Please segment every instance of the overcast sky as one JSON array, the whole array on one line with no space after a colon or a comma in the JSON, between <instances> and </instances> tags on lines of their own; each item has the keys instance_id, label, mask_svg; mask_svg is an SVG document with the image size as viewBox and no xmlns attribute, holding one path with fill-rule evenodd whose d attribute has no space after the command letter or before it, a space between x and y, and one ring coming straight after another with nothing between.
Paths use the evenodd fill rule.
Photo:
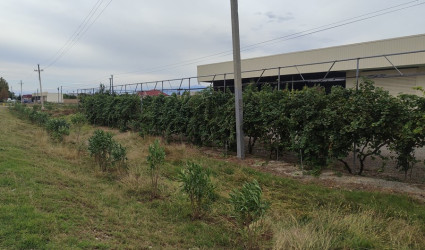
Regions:
<instances>
[{"instance_id":1,"label":"overcast sky","mask_svg":"<svg viewBox=\"0 0 425 250\"><path fill-rule=\"evenodd\" d=\"M75 90L80 87L97 87L101 82L108 85L110 75L114 73L114 84L120 84L196 76L196 65L232 60L231 52L215 56L211 55L232 50L229 0L88 0L0 0L0 75L7 80L15 92L20 88L18 82L22 79L24 92L35 92L38 87L38 75L34 70L39 62L42 69L43 90L54 91L59 86L64 86L64 92ZM239 0L240 35L242 47L285 36L400 5L397 9L417 5L406 9L290 40L284 39L254 47L242 53L242 58L246 58L390 38L424 33L425 21L425 0L412 1L406 0L301 0L295 1L273 0ZM77 34L76 39L69 41L73 34ZM86 26L82 25L84 20L90 20ZM73 33L79 28L83 30L78 33ZM90 19L91 10L95 11ZM59 60L55 60L60 55Z\"/></svg>"}]
</instances>

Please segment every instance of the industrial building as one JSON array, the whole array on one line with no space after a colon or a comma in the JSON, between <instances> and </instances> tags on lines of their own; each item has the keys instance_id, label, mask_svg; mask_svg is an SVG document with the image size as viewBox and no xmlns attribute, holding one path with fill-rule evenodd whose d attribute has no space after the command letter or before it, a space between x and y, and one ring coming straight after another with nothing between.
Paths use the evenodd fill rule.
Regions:
<instances>
[{"instance_id":1,"label":"industrial building","mask_svg":"<svg viewBox=\"0 0 425 250\"><path fill-rule=\"evenodd\" d=\"M381 40L324 48L246 59L242 60L242 81L244 85L250 83L268 83L278 88L285 88L300 89L305 86L322 85L328 90L333 86L337 85L349 88L355 87L359 78L367 77L375 81L375 85L384 88L394 95L401 93L412 94L420 94L414 87L425 87L425 34ZM233 61L197 66L198 82L210 82L215 89L233 88Z\"/></svg>"},{"instance_id":2,"label":"industrial building","mask_svg":"<svg viewBox=\"0 0 425 250\"><path fill-rule=\"evenodd\" d=\"M43 102L59 103L63 103L63 95L62 95L58 93L52 93L44 92L41 94L37 92L32 94L32 101L37 103L41 102L41 98L43 98Z\"/></svg>"}]
</instances>

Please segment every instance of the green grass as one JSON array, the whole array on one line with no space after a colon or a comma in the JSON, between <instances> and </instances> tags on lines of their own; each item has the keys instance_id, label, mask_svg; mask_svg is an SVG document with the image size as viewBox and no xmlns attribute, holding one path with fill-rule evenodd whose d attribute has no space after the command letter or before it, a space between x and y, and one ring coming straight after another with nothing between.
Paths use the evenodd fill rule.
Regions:
<instances>
[{"instance_id":1,"label":"green grass","mask_svg":"<svg viewBox=\"0 0 425 250\"><path fill-rule=\"evenodd\" d=\"M265 198L271 202L271 208L258 228L261 236L258 240L258 246L265 248L288 249L421 249L425 244L425 205L406 196L372 192L337 190L315 185L306 185L294 180L278 177L220 159L208 158L197 148L182 144L166 144L166 161L160 181L161 199L150 200L149 177L146 160L148 146L155 138L140 138L137 134L114 131L116 140L128 147L129 168L128 173L101 173L87 153L78 154L75 131L61 144L52 143L43 129L17 118L2 107L0 116L0 249L130 248L243 248L246 238L238 228L230 213L231 209L228 199L230 191L255 178L262 186ZM192 221L189 200L180 190L180 185L176 180L176 174L188 159L211 169L213 181L216 186L219 197L208 216L200 220ZM92 135L94 128L85 125L80 139L84 141Z\"/></svg>"}]
</instances>

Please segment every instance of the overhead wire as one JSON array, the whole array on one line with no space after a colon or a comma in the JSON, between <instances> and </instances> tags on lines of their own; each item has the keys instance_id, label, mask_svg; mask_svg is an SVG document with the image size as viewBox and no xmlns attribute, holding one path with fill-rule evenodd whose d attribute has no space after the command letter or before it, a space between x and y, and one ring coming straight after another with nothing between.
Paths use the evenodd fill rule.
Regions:
<instances>
[{"instance_id":1,"label":"overhead wire","mask_svg":"<svg viewBox=\"0 0 425 250\"><path fill-rule=\"evenodd\" d=\"M298 32L272 39L248 45L241 48L241 52L251 50L265 44L275 44L272 42L280 42L289 40L313 34L332 29L373 18L387 14L399 11L421 5L425 4L425 2L412 5L411 4L416 2L420 2L420 0L415 0L382 9L364 14L354 17L342 20L310 29ZM155 67L146 70L138 70L126 72L115 74L117 76L124 75L141 72L146 73L152 73L169 69L172 69L185 66L190 65L208 60L217 57L221 57L225 56L232 55L233 51L231 49L226 51L220 52L205 56L197 58L187 60L171 64L164 65ZM406 6L407 7L398 8L402 6Z\"/></svg>"},{"instance_id":2,"label":"overhead wire","mask_svg":"<svg viewBox=\"0 0 425 250\"><path fill-rule=\"evenodd\" d=\"M282 42L313 34L348 25L354 23L370 19L392 13L407 9L421 5L425 4L425 2L418 0L411 1L364 14L354 17L342 20L310 29L298 32L268 40L241 47L241 51L248 51L257 48L266 44L273 44ZM145 74L151 73L177 68L194 64L208 60L217 57L221 57L231 55L233 51L229 50L197 58L187 60L176 63L159 66L151 68L146 71L144 70L138 70L114 74L115 78L119 78L119 76L142 72Z\"/></svg>"},{"instance_id":3,"label":"overhead wire","mask_svg":"<svg viewBox=\"0 0 425 250\"><path fill-rule=\"evenodd\" d=\"M84 20L82 24L77 29L71 37L59 51L61 51L49 64L45 67L43 68L45 69L49 68L62 58L70 49L72 49L85 34L98 19L103 13L113 0L110 0L99 12L98 11L101 6L102 6L103 2L103 0L98 0ZM97 12L98 12L96 17L92 20L96 13Z\"/></svg>"},{"instance_id":4,"label":"overhead wire","mask_svg":"<svg viewBox=\"0 0 425 250\"><path fill-rule=\"evenodd\" d=\"M84 28L88 21L92 16L99 6L98 5L102 0L97 0L97 1L90 11L79 25L74 32L60 49L48 60L45 61L49 62L49 65L53 62L58 58L59 58L64 51L69 45L73 41L74 41L76 37L80 34L81 30ZM45 64L47 63L42 63Z\"/></svg>"}]
</instances>

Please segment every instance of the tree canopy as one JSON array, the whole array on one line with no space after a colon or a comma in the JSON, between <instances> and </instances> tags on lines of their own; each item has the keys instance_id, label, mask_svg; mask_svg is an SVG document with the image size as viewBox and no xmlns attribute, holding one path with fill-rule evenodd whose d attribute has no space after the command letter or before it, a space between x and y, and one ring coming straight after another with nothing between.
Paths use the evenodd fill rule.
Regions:
<instances>
[{"instance_id":1,"label":"tree canopy","mask_svg":"<svg viewBox=\"0 0 425 250\"><path fill-rule=\"evenodd\" d=\"M9 86L6 80L2 77L0 77L0 100L4 100L8 98L9 96Z\"/></svg>"}]
</instances>

